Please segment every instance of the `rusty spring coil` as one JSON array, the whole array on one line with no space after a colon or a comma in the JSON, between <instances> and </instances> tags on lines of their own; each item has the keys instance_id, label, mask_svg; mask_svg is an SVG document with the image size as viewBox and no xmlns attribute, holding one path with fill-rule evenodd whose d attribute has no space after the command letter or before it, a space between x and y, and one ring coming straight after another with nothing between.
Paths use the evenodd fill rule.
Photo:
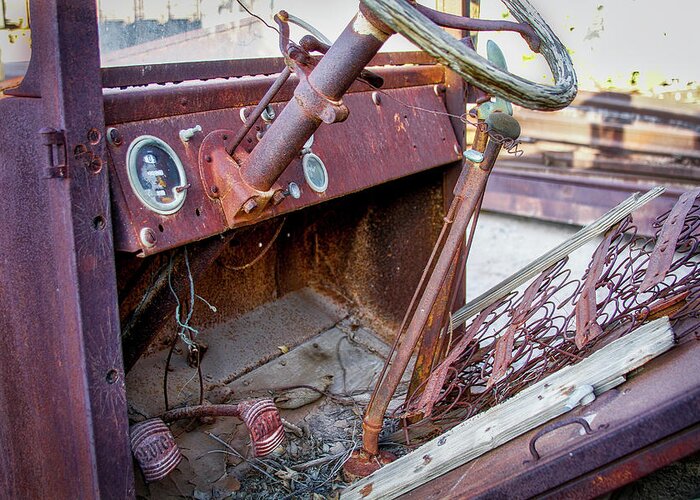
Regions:
<instances>
[{"instance_id":1,"label":"rusty spring coil","mask_svg":"<svg viewBox=\"0 0 700 500\"><path fill-rule=\"evenodd\" d=\"M445 359L434 368L427 380L392 416L396 418L414 417L411 425L419 425L427 420L442 426L455 424L497 404L561 368L581 360L603 344L627 334L642 323L663 316L669 316L678 343L700 335L700 188L683 195L673 209L659 217L654 224L656 237L652 239L639 236L630 216L608 232L596 250L584 275L578 278L567 265L568 257L561 260L532 280L526 290L513 292L477 315L466 327L460 337L453 339Z\"/></svg>"}]
</instances>

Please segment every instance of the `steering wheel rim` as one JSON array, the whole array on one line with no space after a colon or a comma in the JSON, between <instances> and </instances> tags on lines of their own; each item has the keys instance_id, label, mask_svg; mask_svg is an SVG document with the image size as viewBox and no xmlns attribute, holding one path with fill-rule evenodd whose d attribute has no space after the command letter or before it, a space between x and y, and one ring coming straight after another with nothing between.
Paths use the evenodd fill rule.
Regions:
<instances>
[{"instance_id":1,"label":"steering wheel rim","mask_svg":"<svg viewBox=\"0 0 700 500\"><path fill-rule=\"evenodd\" d=\"M458 40L450 35L420 12L408 0L362 0L363 4L381 21L394 31L401 34L470 83L490 93L527 108L539 110L551 111L564 108L573 100L577 92L577 80L573 64L565 47L538 13L527 0L502 0L516 20L530 25L541 40L540 50L552 72L554 79L554 85L546 85L530 81L502 69L468 48Z\"/></svg>"}]
</instances>

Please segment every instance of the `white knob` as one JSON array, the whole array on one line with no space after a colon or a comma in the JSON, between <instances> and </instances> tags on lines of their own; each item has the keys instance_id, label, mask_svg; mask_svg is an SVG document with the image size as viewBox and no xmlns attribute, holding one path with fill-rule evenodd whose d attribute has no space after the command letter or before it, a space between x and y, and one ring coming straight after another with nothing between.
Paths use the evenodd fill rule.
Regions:
<instances>
[{"instance_id":1,"label":"white knob","mask_svg":"<svg viewBox=\"0 0 700 500\"><path fill-rule=\"evenodd\" d=\"M201 132L203 128L199 125L195 125L197 126L187 129L180 130L179 135L180 139L184 142L188 142L197 132Z\"/></svg>"}]
</instances>

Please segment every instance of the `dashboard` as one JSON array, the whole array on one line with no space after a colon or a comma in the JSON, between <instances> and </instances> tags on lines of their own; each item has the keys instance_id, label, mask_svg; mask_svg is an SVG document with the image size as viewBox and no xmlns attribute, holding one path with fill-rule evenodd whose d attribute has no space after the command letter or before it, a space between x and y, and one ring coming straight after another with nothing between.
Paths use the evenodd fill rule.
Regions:
<instances>
[{"instance_id":1,"label":"dashboard","mask_svg":"<svg viewBox=\"0 0 700 500\"><path fill-rule=\"evenodd\" d=\"M217 83L201 82L197 85L176 85L150 92L146 89L127 89L105 94L105 109L116 250L146 256L218 234L230 229L219 199L207 179L201 147L208 139L233 137L254 105L254 100L243 106L247 96L262 95L272 80L264 76ZM276 205L269 203L256 220L242 223L244 225L294 211L405 176L459 160L460 149L445 107L444 92L436 72L399 67L385 70L385 89L379 92L356 84L343 100L351 113L345 122L320 127L280 177L278 183L285 188L284 199ZM291 78L287 86L243 139L241 145L247 153L252 150L291 97L294 82Z\"/></svg>"}]
</instances>

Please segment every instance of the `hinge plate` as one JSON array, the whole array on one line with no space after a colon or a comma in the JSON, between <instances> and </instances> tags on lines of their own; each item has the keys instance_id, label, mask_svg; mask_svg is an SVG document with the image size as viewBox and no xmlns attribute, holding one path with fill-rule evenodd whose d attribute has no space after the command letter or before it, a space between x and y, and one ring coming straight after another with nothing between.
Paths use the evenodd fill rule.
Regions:
<instances>
[{"instance_id":1,"label":"hinge plate","mask_svg":"<svg viewBox=\"0 0 700 500\"><path fill-rule=\"evenodd\" d=\"M64 179L68 177L67 155L65 130L59 130L51 128L42 128L39 132L42 137L42 141L47 149L47 165L45 169L46 178L55 178Z\"/></svg>"}]
</instances>

